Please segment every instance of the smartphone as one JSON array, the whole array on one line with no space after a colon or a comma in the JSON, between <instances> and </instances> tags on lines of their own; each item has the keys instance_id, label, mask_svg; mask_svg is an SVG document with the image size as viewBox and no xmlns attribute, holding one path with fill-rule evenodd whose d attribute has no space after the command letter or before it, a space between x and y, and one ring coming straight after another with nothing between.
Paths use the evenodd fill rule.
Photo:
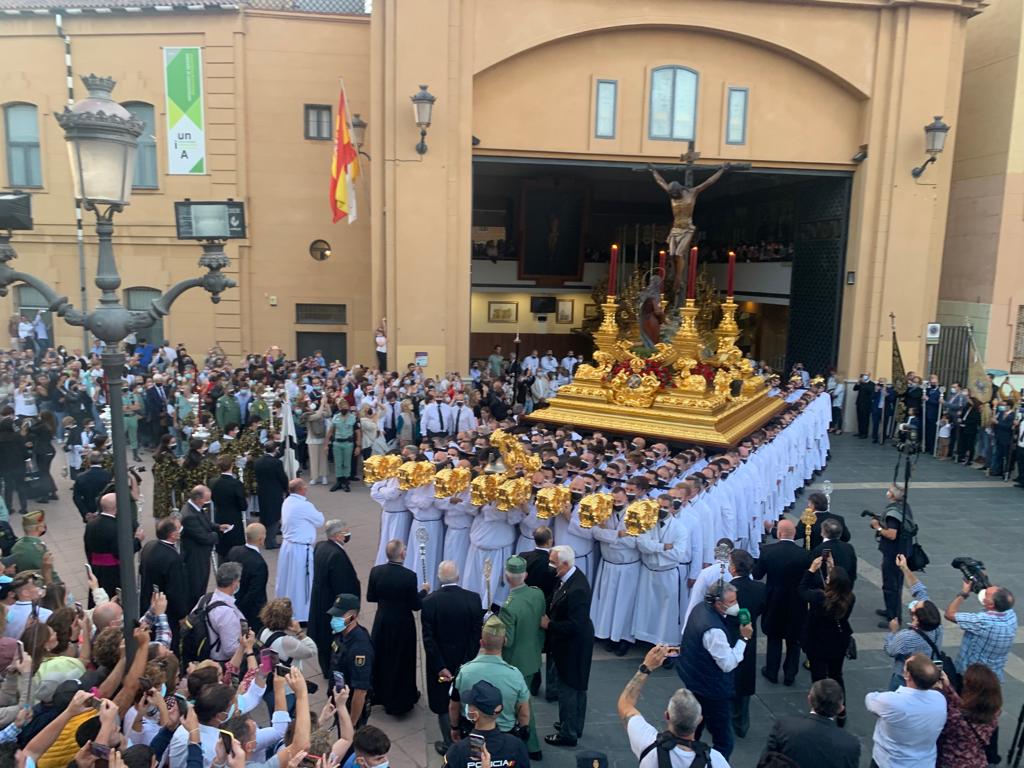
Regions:
<instances>
[{"instance_id":1,"label":"smartphone","mask_svg":"<svg viewBox=\"0 0 1024 768\"><path fill-rule=\"evenodd\" d=\"M744 608L740 608L737 615L741 626L745 626L751 624L751 615L749 610Z\"/></svg>"},{"instance_id":2,"label":"smartphone","mask_svg":"<svg viewBox=\"0 0 1024 768\"><path fill-rule=\"evenodd\" d=\"M110 747L99 743L93 742L90 751L96 758L105 760L109 759L110 751Z\"/></svg>"},{"instance_id":3,"label":"smartphone","mask_svg":"<svg viewBox=\"0 0 1024 768\"><path fill-rule=\"evenodd\" d=\"M260 650L260 674L266 677L272 673L276 664L277 658L277 654L273 650L267 649Z\"/></svg>"},{"instance_id":4,"label":"smartphone","mask_svg":"<svg viewBox=\"0 0 1024 768\"><path fill-rule=\"evenodd\" d=\"M822 560L831 560L831 548L824 548L822 551Z\"/></svg>"},{"instance_id":5,"label":"smartphone","mask_svg":"<svg viewBox=\"0 0 1024 768\"><path fill-rule=\"evenodd\" d=\"M680 646L669 646L667 649L667 658L674 658L680 655Z\"/></svg>"},{"instance_id":6,"label":"smartphone","mask_svg":"<svg viewBox=\"0 0 1024 768\"><path fill-rule=\"evenodd\" d=\"M114 600L121 605L122 599L122 591L120 587L115 587L115 596Z\"/></svg>"},{"instance_id":7,"label":"smartphone","mask_svg":"<svg viewBox=\"0 0 1024 768\"><path fill-rule=\"evenodd\" d=\"M85 570L87 578L87 580L93 578L93 573L91 567L87 562L85 565Z\"/></svg>"},{"instance_id":8,"label":"smartphone","mask_svg":"<svg viewBox=\"0 0 1024 768\"><path fill-rule=\"evenodd\" d=\"M934 660L933 662L936 667L939 671L941 674L944 670L944 666L942 660Z\"/></svg>"},{"instance_id":9,"label":"smartphone","mask_svg":"<svg viewBox=\"0 0 1024 768\"><path fill-rule=\"evenodd\" d=\"M240 620L240 634L243 638L248 634L249 630L249 623L245 620Z\"/></svg>"},{"instance_id":10,"label":"smartphone","mask_svg":"<svg viewBox=\"0 0 1024 768\"><path fill-rule=\"evenodd\" d=\"M225 755L230 758L232 754L232 750L233 734L229 731L221 729L219 732L219 736L223 744L225 751Z\"/></svg>"},{"instance_id":11,"label":"smartphone","mask_svg":"<svg viewBox=\"0 0 1024 768\"><path fill-rule=\"evenodd\" d=\"M155 594L159 592L160 590L159 586L157 584L153 584L152 587L152 592Z\"/></svg>"},{"instance_id":12,"label":"smartphone","mask_svg":"<svg viewBox=\"0 0 1024 768\"><path fill-rule=\"evenodd\" d=\"M290 672L290 666L284 664L276 663L274 669L275 674L283 677L288 675Z\"/></svg>"},{"instance_id":13,"label":"smartphone","mask_svg":"<svg viewBox=\"0 0 1024 768\"><path fill-rule=\"evenodd\" d=\"M180 714L182 721L187 716L189 705L186 697L182 694L177 693L172 696Z\"/></svg>"},{"instance_id":14,"label":"smartphone","mask_svg":"<svg viewBox=\"0 0 1024 768\"><path fill-rule=\"evenodd\" d=\"M299 762L299 768L316 768L321 756L318 755L308 754Z\"/></svg>"},{"instance_id":15,"label":"smartphone","mask_svg":"<svg viewBox=\"0 0 1024 768\"><path fill-rule=\"evenodd\" d=\"M334 688L335 692L340 692L344 688L345 684L345 678L342 672L336 671L332 673L333 677Z\"/></svg>"},{"instance_id":16,"label":"smartphone","mask_svg":"<svg viewBox=\"0 0 1024 768\"><path fill-rule=\"evenodd\" d=\"M92 696L85 700L85 705L98 710L101 705L101 701L97 698Z\"/></svg>"},{"instance_id":17,"label":"smartphone","mask_svg":"<svg viewBox=\"0 0 1024 768\"><path fill-rule=\"evenodd\" d=\"M468 738L469 742L469 753L471 757L480 758L485 744L485 740L484 736L475 733L471 733Z\"/></svg>"},{"instance_id":18,"label":"smartphone","mask_svg":"<svg viewBox=\"0 0 1024 768\"><path fill-rule=\"evenodd\" d=\"M85 614L84 607L81 602L75 601L74 605L76 612L77 616L81 619Z\"/></svg>"},{"instance_id":19,"label":"smartphone","mask_svg":"<svg viewBox=\"0 0 1024 768\"><path fill-rule=\"evenodd\" d=\"M23 642L20 640L17 641L17 659L19 664L23 662L24 650Z\"/></svg>"}]
</instances>

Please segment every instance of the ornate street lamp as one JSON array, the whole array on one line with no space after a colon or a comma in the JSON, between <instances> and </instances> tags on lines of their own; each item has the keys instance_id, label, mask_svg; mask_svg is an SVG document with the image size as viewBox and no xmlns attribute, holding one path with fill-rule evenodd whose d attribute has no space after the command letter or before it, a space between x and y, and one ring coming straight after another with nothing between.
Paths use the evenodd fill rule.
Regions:
<instances>
[{"instance_id":1,"label":"ornate street lamp","mask_svg":"<svg viewBox=\"0 0 1024 768\"><path fill-rule=\"evenodd\" d=\"M921 165L912 169L912 176L918 179L923 173L928 165L935 162L939 153L943 152L950 126L944 123L941 116L935 116L933 122L924 127L927 158Z\"/></svg>"},{"instance_id":2,"label":"ornate street lamp","mask_svg":"<svg viewBox=\"0 0 1024 768\"><path fill-rule=\"evenodd\" d=\"M425 142L427 131L431 124L433 106L436 101L436 97L429 93L427 85L419 85L419 92L410 97L414 107L414 117L416 126L420 129L420 141L415 148L418 154L423 155L427 152L427 146Z\"/></svg>"},{"instance_id":3,"label":"ornate street lamp","mask_svg":"<svg viewBox=\"0 0 1024 768\"><path fill-rule=\"evenodd\" d=\"M113 447L117 505L118 543L126 651L130 656L134 648L132 630L140 608L134 561L134 540L125 449L126 439L121 391L125 357L117 346L130 333L148 328L168 314L172 303L187 290L198 286L209 292L216 302L222 291L237 285L220 271L229 263L222 250L216 253L205 252L199 263L208 270L203 276L179 282L143 311L129 310L121 305L117 292L121 283L112 247L113 215L129 204L137 141L145 126L110 97L115 83L111 78L89 75L82 78L89 96L55 116L65 133L76 195L85 209L95 212L98 241L98 256L95 283L101 292L97 308L87 313L73 307L66 296L60 296L49 285L33 275L15 270L9 263L17 256L11 246L0 248L0 295L6 295L10 284L25 283L42 293L48 308L70 325L84 328L106 344L102 359L110 416L109 431Z\"/></svg>"}]
</instances>

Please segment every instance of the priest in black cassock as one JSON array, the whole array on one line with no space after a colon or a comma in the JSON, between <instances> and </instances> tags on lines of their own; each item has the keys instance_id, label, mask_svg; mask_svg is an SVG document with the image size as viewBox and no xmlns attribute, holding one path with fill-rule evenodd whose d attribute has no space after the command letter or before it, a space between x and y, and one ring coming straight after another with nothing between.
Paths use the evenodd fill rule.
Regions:
<instances>
[{"instance_id":1,"label":"priest in black cassock","mask_svg":"<svg viewBox=\"0 0 1024 768\"><path fill-rule=\"evenodd\" d=\"M86 524L84 536L84 547L87 561L99 583L111 599L115 596L116 590L120 585L116 497L114 493L108 493L101 497L99 503L99 514ZM141 545L137 535L133 540L134 544L134 551L138 551ZM90 608L93 604L91 591L89 597Z\"/></svg>"},{"instance_id":2,"label":"priest in black cassock","mask_svg":"<svg viewBox=\"0 0 1024 768\"><path fill-rule=\"evenodd\" d=\"M393 539L386 546L387 563L373 567L369 575L366 600L378 604L371 635L375 657L373 672L374 704L382 704L389 715L401 715L411 710L419 698L416 675L417 639L413 612L421 609L422 599L429 590L429 584L422 584L417 592L417 575L404 566L406 546L400 539Z\"/></svg>"},{"instance_id":3,"label":"priest in black cassock","mask_svg":"<svg viewBox=\"0 0 1024 768\"><path fill-rule=\"evenodd\" d=\"M219 525L225 524L233 526L230 530L222 532L215 546L220 561L226 561L231 548L245 545L244 525L244 512L248 504L243 483L233 474L234 460L231 455L223 454L216 459L220 474L211 487L211 498L215 522Z\"/></svg>"},{"instance_id":4,"label":"priest in black cassock","mask_svg":"<svg viewBox=\"0 0 1024 768\"><path fill-rule=\"evenodd\" d=\"M351 536L347 523L339 520L329 520L325 526L326 541L317 542L313 554L313 581L307 630L308 635L317 645L321 670L329 669L333 634L331 629L329 612L339 594L361 596L361 585L352 563L343 546Z\"/></svg>"}]
</instances>

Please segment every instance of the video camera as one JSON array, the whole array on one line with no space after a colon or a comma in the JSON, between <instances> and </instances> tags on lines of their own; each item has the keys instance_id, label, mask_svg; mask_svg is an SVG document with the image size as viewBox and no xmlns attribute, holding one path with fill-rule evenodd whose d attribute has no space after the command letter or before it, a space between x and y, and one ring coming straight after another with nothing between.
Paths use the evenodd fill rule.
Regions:
<instances>
[{"instance_id":1,"label":"video camera","mask_svg":"<svg viewBox=\"0 0 1024 768\"><path fill-rule=\"evenodd\" d=\"M984 569L984 563L973 558L963 556L955 558L951 563L951 566L961 571L965 581L970 582L972 591L976 594L992 585Z\"/></svg>"},{"instance_id":2,"label":"video camera","mask_svg":"<svg viewBox=\"0 0 1024 768\"><path fill-rule=\"evenodd\" d=\"M882 519L881 515L870 510L865 509L859 514L863 518L871 518L878 521L882 525Z\"/></svg>"}]
</instances>

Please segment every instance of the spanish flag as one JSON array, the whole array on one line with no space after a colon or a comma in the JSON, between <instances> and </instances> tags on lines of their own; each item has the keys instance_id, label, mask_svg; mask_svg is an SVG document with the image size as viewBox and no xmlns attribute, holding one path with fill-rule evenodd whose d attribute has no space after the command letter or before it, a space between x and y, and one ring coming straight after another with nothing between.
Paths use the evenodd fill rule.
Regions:
<instances>
[{"instance_id":1,"label":"spanish flag","mask_svg":"<svg viewBox=\"0 0 1024 768\"><path fill-rule=\"evenodd\" d=\"M345 217L350 225L358 218L354 183L359 175L359 167L358 152L352 140L351 118L348 108L343 79L340 87L339 102L335 122L335 137L334 154L332 160L330 188L330 201L334 223Z\"/></svg>"}]
</instances>

